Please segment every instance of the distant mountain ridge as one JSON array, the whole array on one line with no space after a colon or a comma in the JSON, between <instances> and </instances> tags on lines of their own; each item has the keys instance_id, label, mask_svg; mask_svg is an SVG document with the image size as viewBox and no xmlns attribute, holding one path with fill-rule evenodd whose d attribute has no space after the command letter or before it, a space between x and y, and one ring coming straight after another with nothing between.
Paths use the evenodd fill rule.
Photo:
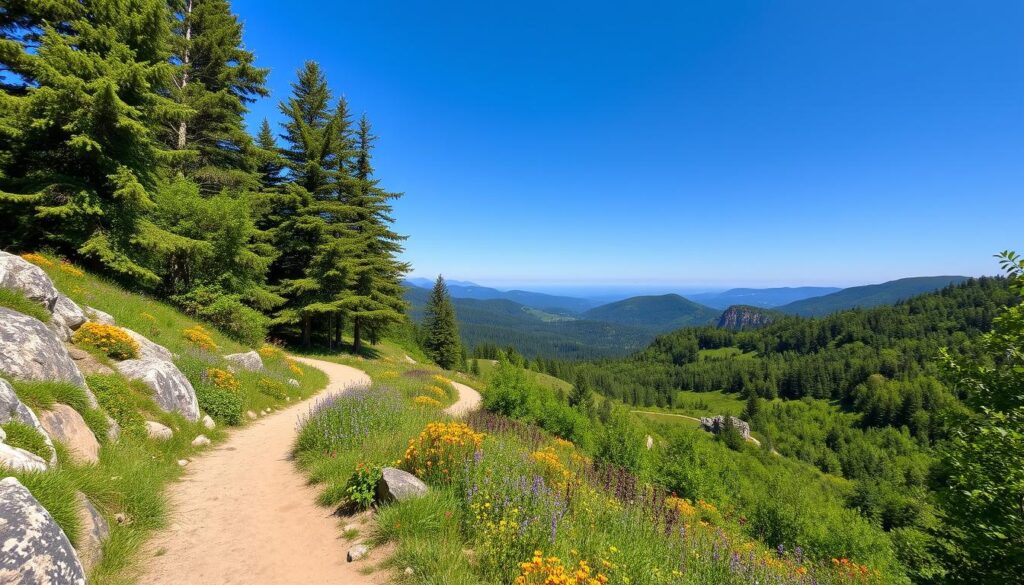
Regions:
<instances>
[{"instance_id":1,"label":"distant mountain ridge","mask_svg":"<svg viewBox=\"0 0 1024 585\"><path fill-rule=\"evenodd\" d=\"M824 316L842 310L857 308L868 308L886 304L892 304L918 295L936 291L952 284L957 284L969 279L964 276L933 276L929 277L914 277L895 280L884 283L846 288L834 293L818 297L810 298L780 306L775 309L787 314L809 317Z\"/></svg>"},{"instance_id":2,"label":"distant mountain ridge","mask_svg":"<svg viewBox=\"0 0 1024 585\"><path fill-rule=\"evenodd\" d=\"M686 296L691 300L713 308L726 309L731 306L738 305L766 308L772 308L809 298L823 296L837 292L843 289L836 287L815 287L805 286L803 287L748 288L736 288L720 292L691 294Z\"/></svg>"},{"instance_id":3,"label":"distant mountain ridge","mask_svg":"<svg viewBox=\"0 0 1024 585\"><path fill-rule=\"evenodd\" d=\"M676 294L653 296L638 296L607 304L584 312L581 317L585 319L614 323L647 329L659 332L665 332L684 327L712 324L720 315L719 311L695 302Z\"/></svg>"},{"instance_id":4,"label":"distant mountain ridge","mask_svg":"<svg viewBox=\"0 0 1024 585\"><path fill-rule=\"evenodd\" d=\"M588 299L555 295L521 290L504 291L488 287L484 287L470 282L452 281L446 281L450 295L454 298L485 300L500 299L509 300L532 308L550 311L567 311L573 313L580 313L600 304ZM431 289L434 283L425 279L407 279L404 284L418 288Z\"/></svg>"}]
</instances>

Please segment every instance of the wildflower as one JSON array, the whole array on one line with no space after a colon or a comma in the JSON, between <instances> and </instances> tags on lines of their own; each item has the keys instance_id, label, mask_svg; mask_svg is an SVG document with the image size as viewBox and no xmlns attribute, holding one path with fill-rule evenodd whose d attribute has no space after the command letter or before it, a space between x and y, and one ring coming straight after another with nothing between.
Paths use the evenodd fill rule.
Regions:
<instances>
[{"instance_id":1,"label":"wildflower","mask_svg":"<svg viewBox=\"0 0 1024 585\"><path fill-rule=\"evenodd\" d=\"M79 327L72 337L73 343L89 346L101 351L111 358L122 360L138 357L139 345L125 330L113 325L109 325L88 321Z\"/></svg>"}]
</instances>

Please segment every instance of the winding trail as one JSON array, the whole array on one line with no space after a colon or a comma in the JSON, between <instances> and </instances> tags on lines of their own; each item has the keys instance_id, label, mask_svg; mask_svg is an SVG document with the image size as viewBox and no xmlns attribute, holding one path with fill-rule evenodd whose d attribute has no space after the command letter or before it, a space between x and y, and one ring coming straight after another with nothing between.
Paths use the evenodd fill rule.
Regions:
<instances>
[{"instance_id":1,"label":"winding trail","mask_svg":"<svg viewBox=\"0 0 1024 585\"><path fill-rule=\"evenodd\" d=\"M383 570L367 575L359 571L367 562L346 563L346 551L352 544L341 537L340 523L345 522L315 504L319 489L309 484L290 458L298 418L311 404L309 399L273 413L231 433L226 441L190 462L182 479L168 488L172 524L153 536L144 548L141 574L136 582L147 585L179 585L186 583L218 585L307 585L314 584L369 585L387 582L388 575ZM322 399L371 382L369 376L354 367L297 356L293 358L328 373L328 386L314 398ZM453 382L460 396L445 412L460 417L480 405L480 393L464 384ZM368 559L371 563L387 553L376 549Z\"/></svg>"}]
</instances>

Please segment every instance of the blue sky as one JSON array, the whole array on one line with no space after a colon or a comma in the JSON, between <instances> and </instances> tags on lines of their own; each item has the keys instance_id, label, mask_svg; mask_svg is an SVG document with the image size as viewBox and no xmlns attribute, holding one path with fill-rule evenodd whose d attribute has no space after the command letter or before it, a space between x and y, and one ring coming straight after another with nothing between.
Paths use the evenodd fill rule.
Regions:
<instances>
[{"instance_id":1,"label":"blue sky","mask_svg":"<svg viewBox=\"0 0 1024 585\"><path fill-rule=\"evenodd\" d=\"M1018 1L706 2L338 2L237 0L232 4L246 25L246 42L270 73L271 98L253 105L249 122L279 119L276 106L306 58L321 62L336 93L344 93L356 112L366 111L380 136L375 166L386 187L407 194L396 206L397 228L409 236L406 255L417 276L444 275L497 286L528 286L535 289L592 285L677 289L741 285L860 284L913 275L996 273L993 252L1023 245L1019 213L1024 181L1024 3Z\"/></svg>"}]
</instances>

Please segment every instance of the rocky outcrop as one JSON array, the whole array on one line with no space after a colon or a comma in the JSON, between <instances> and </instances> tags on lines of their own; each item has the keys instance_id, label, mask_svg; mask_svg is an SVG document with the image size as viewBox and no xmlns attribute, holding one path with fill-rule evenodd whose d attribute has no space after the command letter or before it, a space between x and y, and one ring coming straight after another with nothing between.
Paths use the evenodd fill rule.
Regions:
<instances>
[{"instance_id":1,"label":"rocky outcrop","mask_svg":"<svg viewBox=\"0 0 1024 585\"><path fill-rule=\"evenodd\" d=\"M726 424L725 421L726 419L722 414L714 417L701 417L700 422L702 429L708 432L717 433L725 429ZM730 417L733 426L745 440L751 439L750 428L748 423L736 417Z\"/></svg>"},{"instance_id":2,"label":"rocky outcrop","mask_svg":"<svg viewBox=\"0 0 1024 585\"><path fill-rule=\"evenodd\" d=\"M75 462L94 464L99 462L99 455L100 445L97 439L80 414L70 406L62 404L55 404L52 409L40 412L40 422L50 437L59 441L67 447L71 457Z\"/></svg>"},{"instance_id":3,"label":"rocky outcrop","mask_svg":"<svg viewBox=\"0 0 1024 585\"><path fill-rule=\"evenodd\" d=\"M158 440L170 440L173 436L173 431L168 427L160 423L153 421L145 421L145 426L147 433L147 437Z\"/></svg>"},{"instance_id":4,"label":"rocky outcrop","mask_svg":"<svg viewBox=\"0 0 1024 585\"><path fill-rule=\"evenodd\" d=\"M83 309L89 320L99 323L109 325L115 325L115 319L109 314L89 306L85 306Z\"/></svg>"},{"instance_id":5,"label":"rocky outcrop","mask_svg":"<svg viewBox=\"0 0 1024 585\"><path fill-rule=\"evenodd\" d=\"M84 350L69 345L67 348L69 356L74 360L76 366L83 375L101 374L105 375L114 373L113 369L98 360L95 356Z\"/></svg>"},{"instance_id":6,"label":"rocky outcrop","mask_svg":"<svg viewBox=\"0 0 1024 585\"><path fill-rule=\"evenodd\" d=\"M94 566L102 560L102 545L110 536L109 526L106 520L84 494L79 491L76 495L78 504L77 513L81 527L78 543L76 550L83 569L87 572Z\"/></svg>"},{"instance_id":7,"label":"rocky outcrop","mask_svg":"<svg viewBox=\"0 0 1024 585\"><path fill-rule=\"evenodd\" d=\"M169 362L173 360L173 353L165 347L155 343L142 335L136 332L126 328L122 328L139 346L139 351L138 353L139 359L155 359Z\"/></svg>"},{"instance_id":8,"label":"rocky outcrop","mask_svg":"<svg viewBox=\"0 0 1024 585\"><path fill-rule=\"evenodd\" d=\"M264 365L260 356L257 351L250 351L248 352L225 355L224 358L234 367L249 371L264 371Z\"/></svg>"},{"instance_id":9,"label":"rocky outcrop","mask_svg":"<svg viewBox=\"0 0 1024 585\"><path fill-rule=\"evenodd\" d=\"M376 486L376 501L383 503L395 501L399 502L423 496L427 493L428 489L427 485L414 475L398 469L385 466L382 470L382 475Z\"/></svg>"},{"instance_id":10,"label":"rocky outcrop","mask_svg":"<svg viewBox=\"0 0 1024 585\"><path fill-rule=\"evenodd\" d=\"M0 288L14 289L21 292L30 299L42 304L48 311L52 312L60 294L55 287L47 274L39 267L18 256L5 252L0 251Z\"/></svg>"},{"instance_id":11,"label":"rocky outcrop","mask_svg":"<svg viewBox=\"0 0 1024 585\"><path fill-rule=\"evenodd\" d=\"M144 358L118 362L115 367L120 373L129 378L142 381L153 391L156 402L164 410L168 412L178 412L191 422L199 421L199 408L194 388L186 377L172 362L154 358Z\"/></svg>"},{"instance_id":12,"label":"rocky outcrop","mask_svg":"<svg viewBox=\"0 0 1024 585\"><path fill-rule=\"evenodd\" d=\"M0 307L0 371L17 379L48 381L66 381L85 388L85 380L68 353L64 345L55 333L38 320L9 309Z\"/></svg>"},{"instance_id":13,"label":"rocky outcrop","mask_svg":"<svg viewBox=\"0 0 1024 585\"><path fill-rule=\"evenodd\" d=\"M24 585L64 584L73 585L86 585L85 572L68 538L47 510L43 508L30 492L13 477L8 477L0 481L0 548L0 583L16 583Z\"/></svg>"},{"instance_id":14,"label":"rocky outcrop","mask_svg":"<svg viewBox=\"0 0 1024 585\"><path fill-rule=\"evenodd\" d=\"M4 443L0 442L0 469L6 469L14 471L33 472L42 472L48 470L48 465L47 461L23 449L11 446Z\"/></svg>"},{"instance_id":15,"label":"rocky outcrop","mask_svg":"<svg viewBox=\"0 0 1024 585\"><path fill-rule=\"evenodd\" d=\"M70 341L73 332L88 320L84 312L74 301L62 294L58 294L57 299L51 312L51 319L48 325L50 329L54 330L63 341Z\"/></svg>"},{"instance_id":16,"label":"rocky outcrop","mask_svg":"<svg viewBox=\"0 0 1024 585\"><path fill-rule=\"evenodd\" d=\"M777 312L746 305L734 305L725 310L720 317L718 323L718 327L733 330L741 330L756 329L771 324L780 316Z\"/></svg>"},{"instance_id":17,"label":"rocky outcrop","mask_svg":"<svg viewBox=\"0 0 1024 585\"><path fill-rule=\"evenodd\" d=\"M33 428L41 434L50 450L49 465L56 464L56 453L50 436L34 412L19 399L13 388L6 380L0 379L0 424L5 424L12 421L20 422ZM24 466L34 467L36 456L21 449L8 446L5 457L9 467ZM41 459L44 463L45 470L47 462ZM26 458L25 454L32 456Z\"/></svg>"}]
</instances>

